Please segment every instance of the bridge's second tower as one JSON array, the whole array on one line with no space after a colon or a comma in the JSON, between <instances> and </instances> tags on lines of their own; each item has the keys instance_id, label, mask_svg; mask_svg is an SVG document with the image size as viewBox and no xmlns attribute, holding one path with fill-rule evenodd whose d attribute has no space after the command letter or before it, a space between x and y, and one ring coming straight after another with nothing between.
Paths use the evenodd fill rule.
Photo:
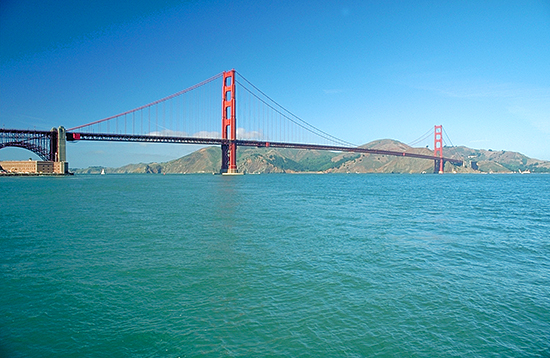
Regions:
<instances>
[{"instance_id":1,"label":"bridge's second tower","mask_svg":"<svg viewBox=\"0 0 550 358\"><path fill-rule=\"evenodd\" d=\"M435 125L434 130L434 173L438 173L442 174L444 171L443 149L442 132L442 125Z\"/></svg>"},{"instance_id":2,"label":"bridge's second tower","mask_svg":"<svg viewBox=\"0 0 550 358\"><path fill-rule=\"evenodd\" d=\"M227 140L221 145L222 155L221 174L237 174L236 153L236 105L235 82L235 69L223 73L222 122L222 139Z\"/></svg>"}]
</instances>

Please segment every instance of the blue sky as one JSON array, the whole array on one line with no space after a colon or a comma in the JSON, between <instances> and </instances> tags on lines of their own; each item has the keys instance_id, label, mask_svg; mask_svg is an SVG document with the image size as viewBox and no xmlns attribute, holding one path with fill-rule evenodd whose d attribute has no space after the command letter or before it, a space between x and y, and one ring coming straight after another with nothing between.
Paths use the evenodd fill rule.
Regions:
<instances>
[{"instance_id":1,"label":"blue sky","mask_svg":"<svg viewBox=\"0 0 550 358\"><path fill-rule=\"evenodd\" d=\"M453 144L485 149L518 151L531 157L550 161L550 1L278 1L125 1L3 0L0 4L0 125L6 128L34 128L47 130L60 124L67 128L94 121L138 107L179 91L221 72L234 68L272 98L303 119L330 134L353 143L362 144L376 139L391 138L407 143L416 139L438 123L443 125ZM68 157L71 167L84 167L92 165L118 166L130 163L172 160L195 150L194 146L174 145L78 142L69 144ZM0 150L0 160L32 157L29 151L8 148ZM432 138L423 145L434 146Z\"/></svg>"}]
</instances>

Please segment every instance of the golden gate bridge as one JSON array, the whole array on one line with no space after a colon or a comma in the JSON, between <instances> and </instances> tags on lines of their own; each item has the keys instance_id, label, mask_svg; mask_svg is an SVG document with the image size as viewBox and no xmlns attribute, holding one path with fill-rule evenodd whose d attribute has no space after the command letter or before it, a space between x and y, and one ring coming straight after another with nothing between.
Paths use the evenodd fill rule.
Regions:
<instances>
[{"instance_id":1,"label":"golden gate bridge","mask_svg":"<svg viewBox=\"0 0 550 358\"><path fill-rule=\"evenodd\" d=\"M310 124L278 104L235 70L230 70L219 74L188 88L164 98L122 113L89 123L66 129L61 127L47 131L0 128L0 149L6 147L20 147L32 151L45 161L66 162L66 142L87 141L108 141L219 145L222 152L220 174L238 174L236 153L238 146L305 149L363 153L434 160L434 173L443 173L445 162L462 165L462 159L443 157L443 131L441 125L434 126L434 148L433 155L404 151L395 151L361 147L335 137Z\"/></svg>"}]
</instances>

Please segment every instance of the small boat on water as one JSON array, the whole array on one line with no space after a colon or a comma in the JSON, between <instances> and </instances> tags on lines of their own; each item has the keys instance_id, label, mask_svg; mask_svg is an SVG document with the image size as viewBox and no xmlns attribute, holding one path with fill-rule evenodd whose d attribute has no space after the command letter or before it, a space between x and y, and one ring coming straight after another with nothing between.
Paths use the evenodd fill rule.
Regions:
<instances>
[{"instance_id":1,"label":"small boat on water","mask_svg":"<svg viewBox=\"0 0 550 358\"><path fill-rule=\"evenodd\" d=\"M101 175L105 175L105 171L104 168L102 168L101 173Z\"/></svg>"}]
</instances>

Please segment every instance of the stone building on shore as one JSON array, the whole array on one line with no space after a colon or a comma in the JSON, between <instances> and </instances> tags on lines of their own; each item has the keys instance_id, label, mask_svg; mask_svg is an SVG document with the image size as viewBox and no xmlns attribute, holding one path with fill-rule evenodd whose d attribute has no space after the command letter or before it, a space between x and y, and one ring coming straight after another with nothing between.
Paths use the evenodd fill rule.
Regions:
<instances>
[{"instance_id":1,"label":"stone building on shore","mask_svg":"<svg viewBox=\"0 0 550 358\"><path fill-rule=\"evenodd\" d=\"M6 174L59 174L63 175L69 173L68 166L68 162L39 161L31 160L26 161L0 161L0 172Z\"/></svg>"}]
</instances>

